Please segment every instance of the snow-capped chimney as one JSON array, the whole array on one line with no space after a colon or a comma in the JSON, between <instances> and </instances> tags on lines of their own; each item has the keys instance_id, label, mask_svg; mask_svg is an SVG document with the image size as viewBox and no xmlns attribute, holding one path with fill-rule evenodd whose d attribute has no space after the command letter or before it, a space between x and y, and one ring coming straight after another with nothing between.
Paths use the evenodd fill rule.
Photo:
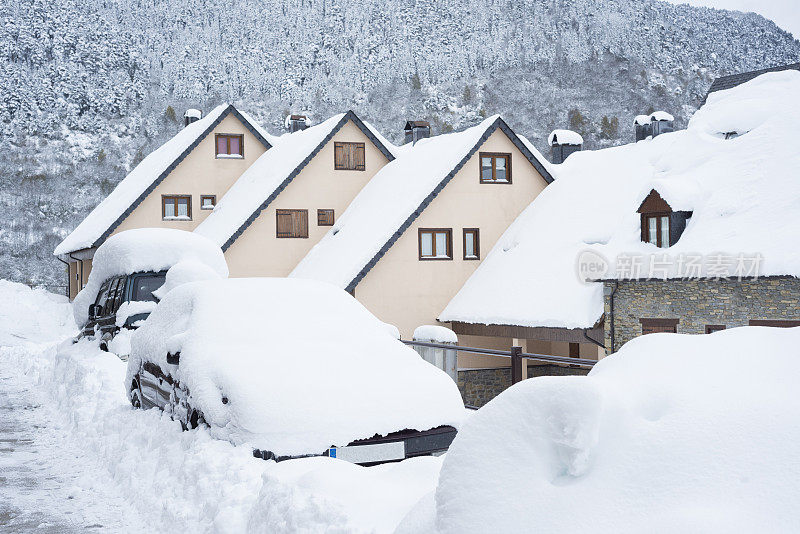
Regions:
<instances>
[{"instance_id":1,"label":"snow-capped chimney","mask_svg":"<svg viewBox=\"0 0 800 534\"><path fill-rule=\"evenodd\" d=\"M308 125L308 120L306 116L297 114L292 114L287 117L285 122L287 129L292 133L299 131L305 130Z\"/></svg>"},{"instance_id":2,"label":"snow-capped chimney","mask_svg":"<svg viewBox=\"0 0 800 534\"><path fill-rule=\"evenodd\" d=\"M184 115L185 123L185 127L192 123L198 121L202 117L202 113L199 109L190 108L185 111Z\"/></svg>"},{"instance_id":3,"label":"snow-capped chimney","mask_svg":"<svg viewBox=\"0 0 800 534\"><path fill-rule=\"evenodd\" d=\"M635 141L639 141L643 140L652 135L652 127L649 115L637 115L634 120L635 137Z\"/></svg>"},{"instance_id":4,"label":"snow-capped chimney","mask_svg":"<svg viewBox=\"0 0 800 534\"><path fill-rule=\"evenodd\" d=\"M583 139L581 135L576 132L569 130L563 130L559 129L552 132L548 138L548 143L551 147L551 159L552 163L557 164L563 163L569 155L582 149Z\"/></svg>"},{"instance_id":5,"label":"snow-capped chimney","mask_svg":"<svg viewBox=\"0 0 800 534\"><path fill-rule=\"evenodd\" d=\"M657 111L650 115L650 119L653 138L661 134L675 131L674 130L674 117L669 113L662 111Z\"/></svg>"},{"instance_id":6,"label":"snow-capped chimney","mask_svg":"<svg viewBox=\"0 0 800 534\"><path fill-rule=\"evenodd\" d=\"M404 129L405 137L405 143L415 143L419 140L425 138L429 138L431 134L431 128L429 122L425 121L407 121Z\"/></svg>"}]
</instances>

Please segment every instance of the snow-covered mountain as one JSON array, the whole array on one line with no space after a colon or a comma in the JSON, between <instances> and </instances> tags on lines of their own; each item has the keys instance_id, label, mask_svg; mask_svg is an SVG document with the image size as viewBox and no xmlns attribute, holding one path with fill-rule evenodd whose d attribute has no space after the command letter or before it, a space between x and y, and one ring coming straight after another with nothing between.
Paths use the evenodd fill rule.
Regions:
<instances>
[{"instance_id":1,"label":"snow-covered mountain","mask_svg":"<svg viewBox=\"0 0 800 534\"><path fill-rule=\"evenodd\" d=\"M180 128L180 114L188 106L205 109L224 101L236 102L277 133L287 112L305 110L316 120L350 108L382 129L392 140L400 142L402 122L408 118L428 118L436 133L473 124L496 111L543 150L545 136L553 127L569 127L582 133L590 148L632 140L632 116L654 109L667 109L683 126L715 76L800 60L800 43L770 21L756 15L669 4L656 0L331 0L23 0L0 4L0 133L5 151L0 163L0 276L25 282L63 284L63 273L51 250L125 174L139 159Z\"/></svg>"}]
</instances>

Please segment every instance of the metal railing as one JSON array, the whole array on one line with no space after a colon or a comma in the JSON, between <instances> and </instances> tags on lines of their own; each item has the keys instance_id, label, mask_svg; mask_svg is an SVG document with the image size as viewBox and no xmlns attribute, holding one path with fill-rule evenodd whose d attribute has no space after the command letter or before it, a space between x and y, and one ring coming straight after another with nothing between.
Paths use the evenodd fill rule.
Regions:
<instances>
[{"instance_id":1,"label":"metal railing","mask_svg":"<svg viewBox=\"0 0 800 534\"><path fill-rule=\"evenodd\" d=\"M451 344L426 342L401 340L405 345L444 349L476 354L506 357L511 358L512 384L522 381L524 360L531 360L549 363L557 363L592 368L598 361L588 359L529 353L522 352L522 348L517 346L512 347L509 351L472 347L468 347Z\"/></svg>"}]
</instances>

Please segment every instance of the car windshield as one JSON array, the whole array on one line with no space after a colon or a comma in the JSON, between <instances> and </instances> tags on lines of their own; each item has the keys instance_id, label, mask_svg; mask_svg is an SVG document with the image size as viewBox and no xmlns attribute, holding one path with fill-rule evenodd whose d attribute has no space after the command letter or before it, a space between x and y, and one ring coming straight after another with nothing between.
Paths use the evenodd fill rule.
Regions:
<instances>
[{"instance_id":1,"label":"car windshield","mask_svg":"<svg viewBox=\"0 0 800 534\"><path fill-rule=\"evenodd\" d=\"M158 301L152 293L164 284L165 278L165 274L151 274L153 275L139 276L135 277L132 298L133 301Z\"/></svg>"}]
</instances>

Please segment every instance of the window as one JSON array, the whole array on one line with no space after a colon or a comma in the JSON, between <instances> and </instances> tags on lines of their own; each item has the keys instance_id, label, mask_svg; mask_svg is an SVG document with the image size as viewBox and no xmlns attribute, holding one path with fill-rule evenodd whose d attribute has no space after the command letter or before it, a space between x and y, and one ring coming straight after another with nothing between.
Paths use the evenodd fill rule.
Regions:
<instances>
[{"instance_id":1,"label":"window","mask_svg":"<svg viewBox=\"0 0 800 534\"><path fill-rule=\"evenodd\" d=\"M334 164L335 170L354 170L365 171L365 144L362 142L334 142Z\"/></svg>"},{"instance_id":2,"label":"window","mask_svg":"<svg viewBox=\"0 0 800 534\"><path fill-rule=\"evenodd\" d=\"M187 195L164 195L162 198L162 218L165 220L191 220L191 197Z\"/></svg>"},{"instance_id":3,"label":"window","mask_svg":"<svg viewBox=\"0 0 800 534\"><path fill-rule=\"evenodd\" d=\"M334 222L334 209L317 209L318 226L333 226Z\"/></svg>"},{"instance_id":4,"label":"window","mask_svg":"<svg viewBox=\"0 0 800 534\"><path fill-rule=\"evenodd\" d=\"M708 334L718 331L725 330L727 326L723 325L706 325L705 328L705 333Z\"/></svg>"},{"instance_id":5,"label":"window","mask_svg":"<svg viewBox=\"0 0 800 534\"><path fill-rule=\"evenodd\" d=\"M475 228L465 228L463 231L463 260L480 260L480 254L479 229Z\"/></svg>"},{"instance_id":6,"label":"window","mask_svg":"<svg viewBox=\"0 0 800 534\"><path fill-rule=\"evenodd\" d=\"M677 329L678 319L659 319L661 318L647 319L644 318L640 320L643 335L662 332L677 333Z\"/></svg>"},{"instance_id":7,"label":"window","mask_svg":"<svg viewBox=\"0 0 800 534\"><path fill-rule=\"evenodd\" d=\"M277 223L276 237L281 238L308 238L308 210L298 210L278 209L276 212Z\"/></svg>"},{"instance_id":8,"label":"window","mask_svg":"<svg viewBox=\"0 0 800 534\"><path fill-rule=\"evenodd\" d=\"M452 229L447 229L419 229L419 260L452 260Z\"/></svg>"},{"instance_id":9,"label":"window","mask_svg":"<svg viewBox=\"0 0 800 534\"><path fill-rule=\"evenodd\" d=\"M243 135L239 134L216 134L215 138L216 144L216 158L243 158Z\"/></svg>"},{"instance_id":10,"label":"window","mask_svg":"<svg viewBox=\"0 0 800 534\"><path fill-rule=\"evenodd\" d=\"M789 328L796 327L800 326L800 320L750 320L749 323L750 326L761 326L776 327Z\"/></svg>"},{"instance_id":11,"label":"window","mask_svg":"<svg viewBox=\"0 0 800 534\"><path fill-rule=\"evenodd\" d=\"M200 200L201 198L201 207L200 205L201 210L210 210L214 208L216 204L216 195L201 195Z\"/></svg>"},{"instance_id":12,"label":"window","mask_svg":"<svg viewBox=\"0 0 800 534\"><path fill-rule=\"evenodd\" d=\"M668 248L670 245L670 219L668 215L642 215L642 223L645 229L645 241L662 248Z\"/></svg>"},{"instance_id":13,"label":"window","mask_svg":"<svg viewBox=\"0 0 800 534\"><path fill-rule=\"evenodd\" d=\"M480 183L511 183L511 154L505 153L479 153L480 169Z\"/></svg>"}]
</instances>

